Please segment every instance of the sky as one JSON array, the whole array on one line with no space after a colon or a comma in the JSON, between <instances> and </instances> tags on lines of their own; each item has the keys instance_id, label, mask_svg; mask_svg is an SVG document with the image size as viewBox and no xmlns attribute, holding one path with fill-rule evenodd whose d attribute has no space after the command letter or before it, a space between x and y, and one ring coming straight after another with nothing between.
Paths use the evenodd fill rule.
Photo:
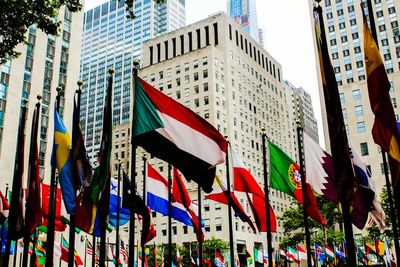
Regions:
<instances>
[{"instance_id":1,"label":"sky","mask_svg":"<svg viewBox=\"0 0 400 267\"><path fill-rule=\"evenodd\" d=\"M259 27L263 28L265 37L266 49L273 57L281 63L283 70L283 78L287 80L297 87L302 87L311 94L312 98L314 112L318 122L320 141L323 145L321 117L321 111L318 90L318 85L314 49L314 44L312 33L311 16L309 12L308 1L290 0L281 1L275 0L256 0L258 21ZM226 11L227 5L227 0L186 0L186 20L188 24L201 20L212 14L222 11ZM86 0L85 7L85 11L100 4L108 0Z\"/></svg>"}]
</instances>

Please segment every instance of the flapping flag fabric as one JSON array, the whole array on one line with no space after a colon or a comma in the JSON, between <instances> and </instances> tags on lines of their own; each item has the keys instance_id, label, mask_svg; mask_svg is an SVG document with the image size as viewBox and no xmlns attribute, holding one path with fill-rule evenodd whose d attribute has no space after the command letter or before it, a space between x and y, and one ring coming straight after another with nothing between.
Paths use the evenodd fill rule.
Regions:
<instances>
[{"instance_id":1,"label":"flapping flag fabric","mask_svg":"<svg viewBox=\"0 0 400 267\"><path fill-rule=\"evenodd\" d=\"M215 258L214 262L217 267L224 267L225 265L225 260L221 253L219 249L216 249L215 252Z\"/></svg>"},{"instance_id":2,"label":"flapping flag fabric","mask_svg":"<svg viewBox=\"0 0 400 267\"><path fill-rule=\"evenodd\" d=\"M73 177L72 165L71 148L72 144L71 142L71 138L65 125L55 106L54 111L54 142L52 158L52 165L58 169L59 180L63 198L64 203L68 214L75 214L76 202L75 191Z\"/></svg>"},{"instance_id":3,"label":"flapping flag fabric","mask_svg":"<svg viewBox=\"0 0 400 267\"><path fill-rule=\"evenodd\" d=\"M375 143L381 146L389 155L389 160L391 172L393 179L393 186L396 187L400 173L400 136L397 128L397 124L394 111L389 92L390 88L390 83L388 79L381 55L377 46L371 34L366 21L365 15L363 15L364 52L367 77L368 90L371 108L375 116L375 118L372 133Z\"/></svg>"},{"instance_id":4,"label":"flapping flag fabric","mask_svg":"<svg viewBox=\"0 0 400 267\"><path fill-rule=\"evenodd\" d=\"M168 181L163 177L148 163L147 170L147 175L148 173L147 182L148 187L147 194L147 204L149 208L166 216L169 216L168 209L168 191L169 187L168 185ZM181 204L177 202L172 202L172 213L171 217L176 220L184 224L189 226L193 226L191 218L185 207Z\"/></svg>"},{"instance_id":5,"label":"flapping flag fabric","mask_svg":"<svg viewBox=\"0 0 400 267\"><path fill-rule=\"evenodd\" d=\"M245 165L236 153L232 153L233 155L234 180L234 190L236 191L252 193L252 194L257 195L263 198L265 197L265 195L259 184L257 182L253 176L246 167Z\"/></svg>"},{"instance_id":6,"label":"flapping flag fabric","mask_svg":"<svg viewBox=\"0 0 400 267\"><path fill-rule=\"evenodd\" d=\"M9 213L9 209L10 209L8 202L6 198L0 190L0 224L4 222L4 220L8 217Z\"/></svg>"},{"instance_id":7,"label":"flapping flag fabric","mask_svg":"<svg viewBox=\"0 0 400 267\"><path fill-rule=\"evenodd\" d=\"M259 248L254 247L254 256L255 262L263 264L264 260L263 259L263 254L262 250L258 249Z\"/></svg>"},{"instance_id":8,"label":"flapping flag fabric","mask_svg":"<svg viewBox=\"0 0 400 267\"><path fill-rule=\"evenodd\" d=\"M295 249L289 246L288 247L288 254L287 252L289 259L290 259L296 263L300 263L300 261L298 257L298 251Z\"/></svg>"},{"instance_id":9,"label":"flapping flag fabric","mask_svg":"<svg viewBox=\"0 0 400 267\"><path fill-rule=\"evenodd\" d=\"M57 188L57 196L55 200L56 201L55 218L56 219L55 224L55 231L61 232L65 230L66 229L66 225L63 218L62 213L62 193L60 188ZM50 192L50 186L42 183L41 187L42 189L42 203L41 210L43 218L43 220L42 224L47 227L48 223L49 204Z\"/></svg>"},{"instance_id":10,"label":"flapping flag fabric","mask_svg":"<svg viewBox=\"0 0 400 267\"><path fill-rule=\"evenodd\" d=\"M76 227L87 233L95 236L100 238L100 234L101 221L97 206L93 202L88 192L85 190L79 194L77 198L76 217Z\"/></svg>"},{"instance_id":11,"label":"flapping flag fabric","mask_svg":"<svg viewBox=\"0 0 400 267\"><path fill-rule=\"evenodd\" d=\"M233 192L231 191L229 196L229 194L225 177L223 178L217 175L215 178L212 193L209 194L205 196L205 198L213 200L220 203L228 205L229 201L231 205L235 212L235 216L240 218L243 222L247 222L253 230L253 232L257 232L250 218L246 213L239 201Z\"/></svg>"},{"instance_id":12,"label":"flapping flag fabric","mask_svg":"<svg viewBox=\"0 0 400 267\"><path fill-rule=\"evenodd\" d=\"M118 202L120 206L119 222L119 226L121 226L129 222L131 214L130 210L122 207L122 188L118 188L118 180L113 178L111 178L110 189L110 204L109 223L114 227L118 226L117 225L117 212ZM120 196L118 199L118 189L120 192Z\"/></svg>"},{"instance_id":13,"label":"flapping flag fabric","mask_svg":"<svg viewBox=\"0 0 400 267\"><path fill-rule=\"evenodd\" d=\"M266 205L265 198L259 196L254 194L250 196L251 195L247 193L248 202L252 211L257 227L258 231L261 232L267 232L266 208L265 205ZM276 217L271 205L269 203L271 232L276 232L277 226L277 222Z\"/></svg>"},{"instance_id":14,"label":"flapping flag fabric","mask_svg":"<svg viewBox=\"0 0 400 267\"><path fill-rule=\"evenodd\" d=\"M292 196L302 205L304 204L303 198L300 167L287 155L274 144L271 142L269 142L270 160L270 171L271 187L278 190L282 191ZM307 206L304 208L309 216L321 224L325 225L326 223L319 210L317 204L315 197L310 185L306 181L306 195L303 197L307 199Z\"/></svg>"},{"instance_id":15,"label":"flapping flag fabric","mask_svg":"<svg viewBox=\"0 0 400 267\"><path fill-rule=\"evenodd\" d=\"M299 256L299 260L307 260L307 253L302 247L298 246L297 247L298 254Z\"/></svg>"},{"instance_id":16,"label":"flapping flag fabric","mask_svg":"<svg viewBox=\"0 0 400 267\"><path fill-rule=\"evenodd\" d=\"M199 184L206 193L211 192L216 170L215 166L224 162L227 149L227 143L223 136L210 124L192 111L156 89L142 79L135 76L135 89L134 106L132 124L132 142L142 147L153 155L177 167L188 180L193 180Z\"/></svg>"},{"instance_id":17,"label":"flapping flag fabric","mask_svg":"<svg viewBox=\"0 0 400 267\"><path fill-rule=\"evenodd\" d=\"M198 240L204 241L204 234L201 228L201 223L198 217L198 207L192 202L188 193L185 185L177 169L174 166L173 171L173 188L172 192L173 196L173 201L182 204L183 206L189 214Z\"/></svg>"},{"instance_id":18,"label":"flapping flag fabric","mask_svg":"<svg viewBox=\"0 0 400 267\"><path fill-rule=\"evenodd\" d=\"M329 245L325 245L325 252L327 259L328 262L333 262L335 258L335 255L333 249L328 246Z\"/></svg>"},{"instance_id":19,"label":"flapping flag fabric","mask_svg":"<svg viewBox=\"0 0 400 267\"><path fill-rule=\"evenodd\" d=\"M40 226L42 222L41 203L41 186L40 171L38 153L38 147L37 143L38 133L39 117L40 109L40 105L41 104L37 103L34 112L32 122L31 135L29 155L28 172L27 195L26 199L25 222L25 232L26 236L30 236L32 234L36 227Z\"/></svg>"}]
</instances>

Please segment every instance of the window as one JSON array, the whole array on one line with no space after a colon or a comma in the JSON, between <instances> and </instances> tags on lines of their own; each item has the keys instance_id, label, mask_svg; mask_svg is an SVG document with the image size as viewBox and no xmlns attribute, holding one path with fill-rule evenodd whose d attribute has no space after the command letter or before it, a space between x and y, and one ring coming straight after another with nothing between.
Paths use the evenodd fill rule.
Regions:
<instances>
[{"instance_id":1,"label":"window","mask_svg":"<svg viewBox=\"0 0 400 267\"><path fill-rule=\"evenodd\" d=\"M208 70L203 70L203 78L208 78Z\"/></svg>"},{"instance_id":2,"label":"window","mask_svg":"<svg viewBox=\"0 0 400 267\"><path fill-rule=\"evenodd\" d=\"M205 92L209 91L208 90L208 83L204 83L203 86L204 93Z\"/></svg>"},{"instance_id":3,"label":"window","mask_svg":"<svg viewBox=\"0 0 400 267\"><path fill-rule=\"evenodd\" d=\"M397 105L396 98L392 98L392 100L393 108L397 108Z\"/></svg>"},{"instance_id":4,"label":"window","mask_svg":"<svg viewBox=\"0 0 400 267\"><path fill-rule=\"evenodd\" d=\"M368 147L368 143L364 142L365 143L360 143L360 145L361 155L364 156L369 155Z\"/></svg>"},{"instance_id":5,"label":"window","mask_svg":"<svg viewBox=\"0 0 400 267\"><path fill-rule=\"evenodd\" d=\"M358 89L352 91L353 96L353 100L360 100L361 98L360 90Z\"/></svg>"},{"instance_id":6,"label":"window","mask_svg":"<svg viewBox=\"0 0 400 267\"><path fill-rule=\"evenodd\" d=\"M343 118L346 119L347 119L347 111L344 107L342 110Z\"/></svg>"},{"instance_id":7,"label":"window","mask_svg":"<svg viewBox=\"0 0 400 267\"><path fill-rule=\"evenodd\" d=\"M198 81L199 77L197 72L195 73L194 74L194 81Z\"/></svg>"},{"instance_id":8,"label":"window","mask_svg":"<svg viewBox=\"0 0 400 267\"><path fill-rule=\"evenodd\" d=\"M344 93L340 93L339 95L340 99L340 102L342 103L346 102L345 101Z\"/></svg>"},{"instance_id":9,"label":"window","mask_svg":"<svg viewBox=\"0 0 400 267\"><path fill-rule=\"evenodd\" d=\"M356 117L359 117L363 115L363 109L361 105L357 105L359 106L355 106L355 113Z\"/></svg>"},{"instance_id":10,"label":"window","mask_svg":"<svg viewBox=\"0 0 400 267\"><path fill-rule=\"evenodd\" d=\"M357 125L358 133L365 133L366 129L365 128L365 122L363 121L359 122L357 122Z\"/></svg>"}]
</instances>

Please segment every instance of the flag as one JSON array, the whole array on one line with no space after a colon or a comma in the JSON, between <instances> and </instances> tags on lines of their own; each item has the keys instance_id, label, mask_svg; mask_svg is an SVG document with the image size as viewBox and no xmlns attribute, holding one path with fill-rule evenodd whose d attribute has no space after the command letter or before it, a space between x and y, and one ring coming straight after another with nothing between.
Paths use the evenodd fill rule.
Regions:
<instances>
[{"instance_id":1,"label":"flag","mask_svg":"<svg viewBox=\"0 0 400 267\"><path fill-rule=\"evenodd\" d=\"M143 229L141 239L141 243L146 243L151 237L148 235L151 234L151 216L148 208L145 203L136 190L133 192L134 189L130 182L129 178L125 172L123 172L123 195L122 208L129 210L142 216Z\"/></svg>"},{"instance_id":2,"label":"flag","mask_svg":"<svg viewBox=\"0 0 400 267\"><path fill-rule=\"evenodd\" d=\"M8 202L6 198L2 193L0 190L0 224L1 224L5 221L9 214L9 210L10 208Z\"/></svg>"},{"instance_id":3,"label":"flag","mask_svg":"<svg viewBox=\"0 0 400 267\"><path fill-rule=\"evenodd\" d=\"M385 252L384 242L383 242L378 239L376 240L375 241L376 253L380 255L381 256L383 256Z\"/></svg>"},{"instance_id":4,"label":"flag","mask_svg":"<svg viewBox=\"0 0 400 267\"><path fill-rule=\"evenodd\" d=\"M298 251L296 249L292 248L289 245L288 248L288 254L287 252L289 259L290 259L296 263L298 264L300 261L298 257Z\"/></svg>"},{"instance_id":5,"label":"flag","mask_svg":"<svg viewBox=\"0 0 400 267\"><path fill-rule=\"evenodd\" d=\"M230 194L229 195L225 176L224 179L217 175L216 176L214 180L213 189L212 193L209 194L204 197L215 201L227 205L229 201L232 208L233 208L235 212L235 216L240 218L243 222L247 222L250 226L255 234L256 230L253 223L250 218L246 213L239 201L235 195L231 190Z\"/></svg>"},{"instance_id":6,"label":"flag","mask_svg":"<svg viewBox=\"0 0 400 267\"><path fill-rule=\"evenodd\" d=\"M24 219L23 215L24 205L23 189L22 185L23 183L24 161L25 124L26 118L27 108L22 106L22 111L20 117L18 132L17 137L17 141L14 170L12 190L11 195L10 208L8 220L9 224L8 233L8 237L11 240L17 240L23 236L24 226Z\"/></svg>"},{"instance_id":7,"label":"flag","mask_svg":"<svg viewBox=\"0 0 400 267\"><path fill-rule=\"evenodd\" d=\"M268 253L264 248L263 253L263 262L264 264L268 264Z\"/></svg>"},{"instance_id":8,"label":"flag","mask_svg":"<svg viewBox=\"0 0 400 267\"><path fill-rule=\"evenodd\" d=\"M177 251L177 255L176 253L177 258L177 262L178 266L181 266L181 262L182 260L180 254L179 249L180 248L176 247Z\"/></svg>"},{"instance_id":9,"label":"flag","mask_svg":"<svg viewBox=\"0 0 400 267\"><path fill-rule=\"evenodd\" d=\"M26 204L25 217L25 232L28 237L34 232L35 228L42 224L41 201L41 186L40 171L38 155L38 147L37 143L38 133L39 117L40 109L40 105L41 104L37 103L34 112L32 122L31 134L30 147L28 169L28 176Z\"/></svg>"},{"instance_id":10,"label":"flag","mask_svg":"<svg viewBox=\"0 0 400 267\"><path fill-rule=\"evenodd\" d=\"M157 262L157 250L155 242L154 244L153 253L154 263L154 267L158 267L159 266ZM164 261L163 256L162 254L162 265L164 264L163 261ZM163 255L163 247L161 251Z\"/></svg>"},{"instance_id":11,"label":"flag","mask_svg":"<svg viewBox=\"0 0 400 267\"><path fill-rule=\"evenodd\" d=\"M390 249L388 241L385 238L384 242L385 250L385 259L387 266L394 267L396 267L397 266L395 261L394 259L394 255L392 253L391 249Z\"/></svg>"},{"instance_id":12,"label":"flag","mask_svg":"<svg viewBox=\"0 0 400 267\"><path fill-rule=\"evenodd\" d=\"M76 218L76 227L87 233L95 236L100 238L101 216L97 206L93 202L88 191L84 189L77 197Z\"/></svg>"},{"instance_id":13,"label":"flag","mask_svg":"<svg viewBox=\"0 0 400 267\"><path fill-rule=\"evenodd\" d=\"M219 249L215 249L215 258L214 262L216 267L224 267L225 265L225 260Z\"/></svg>"},{"instance_id":14,"label":"flag","mask_svg":"<svg viewBox=\"0 0 400 267\"><path fill-rule=\"evenodd\" d=\"M303 248L298 245L297 248L299 259L300 260L307 260L307 253Z\"/></svg>"},{"instance_id":15,"label":"flag","mask_svg":"<svg viewBox=\"0 0 400 267\"><path fill-rule=\"evenodd\" d=\"M253 259L251 255L245 246L245 251L246 255L247 265L251 265L253 263Z\"/></svg>"},{"instance_id":16,"label":"flag","mask_svg":"<svg viewBox=\"0 0 400 267\"><path fill-rule=\"evenodd\" d=\"M227 143L223 136L210 124L192 111L156 89L140 78L135 77L135 94L132 124L132 143L141 146L151 154L177 167L188 180L193 180L200 185L203 190L208 193L212 191L212 186L216 172L216 165L224 162L227 149Z\"/></svg>"},{"instance_id":17,"label":"flag","mask_svg":"<svg viewBox=\"0 0 400 267\"><path fill-rule=\"evenodd\" d=\"M304 146L305 162L307 181L312 187L315 192L322 196L326 199L337 203L337 193L335 185L335 176L334 171L333 160L330 154L325 151L310 137L304 133Z\"/></svg>"},{"instance_id":18,"label":"flag","mask_svg":"<svg viewBox=\"0 0 400 267\"><path fill-rule=\"evenodd\" d=\"M325 252L327 259L328 262L333 262L335 258L335 255L333 250L327 245L325 245Z\"/></svg>"},{"instance_id":19,"label":"flag","mask_svg":"<svg viewBox=\"0 0 400 267\"><path fill-rule=\"evenodd\" d=\"M362 250L357 244L356 246L357 252L357 256L359 261L364 264L368 264L369 260L365 253Z\"/></svg>"},{"instance_id":20,"label":"flag","mask_svg":"<svg viewBox=\"0 0 400 267\"><path fill-rule=\"evenodd\" d=\"M254 248L254 256L255 262L263 264L264 260L263 259L263 255L262 251L258 249L255 246Z\"/></svg>"},{"instance_id":21,"label":"flag","mask_svg":"<svg viewBox=\"0 0 400 267\"><path fill-rule=\"evenodd\" d=\"M259 184L257 182L253 176L246 167L245 165L235 152L234 154L233 152L233 158L234 180L234 190L242 192L246 192L251 193L255 195L257 195L263 198L265 197L265 195Z\"/></svg>"},{"instance_id":22,"label":"flag","mask_svg":"<svg viewBox=\"0 0 400 267\"><path fill-rule=\"evenodd\" d=\"M353 209L351 211L352 221L355 226L361 230L363 229L368 219L368 215L369 211L375 210L376 217L380 229L385 223L378 219L385 217L383 210L372 187L375 187L372 180L367 171L366 166L362 158L353 145L350 145L352 153L352 161L357 184L357 188L353 195L353 200L352 205Z\"/></svg>"},{"instance_id":23,"label":"flag","mask_svg":"<svg viewBox=\"0 0 400 267\"><path fill-rule=\"evenodd\" d=\"M101 211L105 217L108 215L109 197L109 192L108 188L110 183L110 177L111 173L110 164L112 145L112 102L113 80L111 75L108 80L107 94L104 107L103 114L102 139L100 145L100 150L98 156L98 160L99 164L97 168L95 168L89 190L90 197L94 203L100 207L101 206L103 210ZM101 199L102 201L101 205L97 204ZM104 192L104 198L102 197Z\"/></svg>"},{"instance_id":24,"label":"flag","mask_svg":"<svg viewBox=\"0 0 400 267\"><path fill-rule=\"evenodd\" d=\"M54 111L54 141L52 157L52 165L58 169L58 175L63 198L64 204L68 214L75 214L76 203L74 182L72 166L71 147L71 139L68 131L55 106Z\"/></svg>"},{"instance_id":25,"label":"flag","mask_svg":"<svg viewBox=\"0 0 400 267\"><path fill-rule=\"evenodd\" d=\"M74 250L74 257L75 265L78 266L83 265L83 261L82 260L78 254L76 250ZM69 246L68 242L63 238L65 237L62 237L62 241L61 246L65 248L68 252L69 254ZM68 262L68 259L67 260Z\"/></svg>"},{"instance_id":26,"label":"flag","mask_svg":"<svg viewBox=\"0 0 400 267\"><path fill-rule=\"evenodd\" d=\"M329 145L333 161L333 165L335 170L335 182L338 198L344 204L347 212L347 206L350 205L355 186L355 182L352 168L349 148L342 111L338 87L336 80L335 75L330 59L326 39L321 36L323 25L323 21L319 21L319 16L314 16L316 42L318 51L319 63L321 76L327 121L330 142Z\"/></svg>"},{"instance_id":27,"label":"flag","mask_svg":"<svg viewBox=\"0 0 400 267\"><path fill-rule=\"evenodd\" d=\"M122 263L120 259L119 259L117 264L116 255L114 254L114 250L113 252L112 248L110 244L108 247L109 248L108 255L108 259L112 261L114 264L114 266L122 266Z\"/></svg>"},{"instance_id":28,"label":"flag","mask_svg":"<svg viewBox=\"0 0 400 267\"><path fill-rule=\"evenodd\" d=\"M95 258L96 264L99 260L99 256L95 252L94 250L95 250L92 245L88 239L86 239L87 245L86 249L86 253L89 255L93 255L94 252L95 254Z\"/></svg>"},{"instance_id":29,"label":"flag","mask_svg":"<svg viewBox=\"0 0 400 267\"><path fill-rule=\"evenodd\" d=\"M78 103L78 99L74 99L73 121L72 134L72 160L74 175L74 180L75 190L78 190L82 187L86 188L90 186L92 178L92 168L85 146L82 131L80 125L80 103Z\"/></svg>"},{"instance_id":30,"label":"flag","mask_svg":"<svg viewBox=\"0 0 400 267\"><path fill-rule=\"evenodd\" d=\"M346 257L345 253L335 246L334 249L335 254L338 258L339 257L340 260L345 260L346 258Z\"/></svg>"},{"instance_id":31,"label":"flag","mask_svg":"<svg viewBox=\"0 0 400 267\"><path fill-rule=\"evenodd\" d=\"M55 201L56 201L55 218L55 231L62 232L66 229L66 223L61 213L62 201L61 202L62 197L62 193L60 188L57 188L56 194L57 194ZM41 185L42 191L42 204L41 211L43 218L42 225L47 227L48 223L49 204L50 192L50 186L46 184L42 183Z\"/></svg>"},{"instance_id":32,"label":"flag","mask_svg":"<svg viewBox=\"0 0 400 267\"><path fill-rule=\"evenodd\" d=\"M400 137L394 111L389 92L390 88L390 84L385 69L379 50L371 34L364 14L363 15L364 52L367 77L368 90L371 108L375 116L372 133L375 143L381 146L389 155L389 162L393 181L393 187L396 187L400 173Z\"/></svg>"},{"instance_id":33,"label":"flag","mask_svg":"<svg viewBox=\"0 0 400 267\"><path fill-rule=\"evenodd\" d=\"M267 232L266 207L266 203L265 198L263 198L259 196L254 194L251 196L247 193L248 202L252 211L259 232ZM268 204L269 206L271 232L276 232L277 226L277 222L275 214L270 204Z\"/></svg>"},{"instance_id":34,"label":"flag","mask_svg":"<svg viewBox=\"0 0 400 267\"><path fill-rule=\"evenodd\" d=\"M156 237L156 231L152 220L151 209L147 207L149 215L150 220L150 224L148 229L146 229L147 232L145 233L146 237L146 243L150 242L150 241ZM138 219L141 223L145 223L141 221L143 221L143 217L142 215L138 215Z\"/></svg>"},{"instance_id":35,"label":"flag","mask_svg":"<svg viewBox=\"0 0 400 267\"><path fill-rule=\"evenodd\" d=\"M68 255L69 253L68 248L67 248L59 243L55 241L54 242L54 258L59 259L65 262L68 262Z\"/></svg>"},{"instance_id":36,"label":"flag","mask_svg":"<svg viewBox=\"0 0 400 267\"><path fill-rule=\"evenodd\" d=\"M316 260L321 262L325 262L326 257L324 251L324 249L320 246L317 244L315 244L315 248Z\"/></svg>"},{"instance_id":37,"label":"flag","mask_svg":"<svg viewBox=\"0 0 400 267\"><path fill-rule=\"evenodd\" d=\"M279 255L279 259L282 259L286 261L288 259L288 255L286 253L283 249L279 248L279 253L276 253Z\"/></svg>"},{"instance_id":38,"label":"flag","mask_svg":"<svg viewBox=\"0 0 400 267\"><path fill-rule=\"evenodd\" d=\"M271 142L269 142L270 160L270 173L271 187L278 190L282 191L294 197L299 203L303 205L303 198L300 168L293 160L275 145ZM307 205L305 208L308 215L321 224L325 225L326 223L319 210L317 204L314 194L309 184L305 183L306 187L305 191L305 196L303 196L307 198Z\"/></svg>"},{"instance_id":39,"label":"flag","mask_svg":"<svg viewBox=\"0 0 400 267\"><path fill-rule=\"evenodd\" d=\"M122 207L122 195L121 191L122 191L118 186L118 180L113 178L111 178L110 189L110 196L109 217L109 221L112 226L115 227L117 226L117 212L118 202L120 206L119 213L119 226L121 226L129 222L131 214L130 210ZM120 192L120 196L118 199L118 189Z\"/></svg>"},{"instance_id":40,"label":"flag","mask_svg":"<svg viewBox=\"0 0 400 267\"><path fill-rule=\"evenodd\" d=\"M197 205L193 205L193 204L188 193L185 185L181 178L180 174L178 172L177 168L173 167L173 183L172 188L173 201L182 204L183 206L189 214L198 240L204 241L204 234L201 228L201 224L198 217L198 209Z\"/></svg>"}]
</instances>

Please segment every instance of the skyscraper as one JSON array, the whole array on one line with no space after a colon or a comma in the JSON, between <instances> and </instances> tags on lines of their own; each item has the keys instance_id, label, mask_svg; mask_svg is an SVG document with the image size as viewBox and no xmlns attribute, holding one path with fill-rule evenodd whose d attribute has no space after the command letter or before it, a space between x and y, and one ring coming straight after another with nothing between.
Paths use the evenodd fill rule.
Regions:
<instances>
[{"instance_id":1,"label":"skyscraper","mask_svg":"<svg viewBox=\"0 0 400 267\"><path fill-rule=\"evenodd\" d=\"M256 0L229 0L228 3L228 13L231 18L242 27L245 31L249 33L253 39L263 46L264 46L264 39L263 30L258 28L257 12L256 7Z\"/></svg>"},{"instance_id":2,"label":"skyscraper","mask_svg":"<svg viewBox=\"0 0 400 267\"><path fill-rule=\"evenodd\" d=\"M64 116L65 123L70 130L72 119L72 101L74 93L77 88L76 83L80 77L77 69L79 65L81 41L83 12L72 13L64 7L59 10L58 20L62 22L61 30L59 36L46 35L33 24L27 31L27 45L19 44L18 51L22 53L18 58L10 60L0 66L0 167L1 171L0 178L0 187L4 190L6 182L10 183L13 176L16 147L16 136L22 102L25 99L29 100L28 107L28 114L26 124L26 134L30 134L33 110L36 103L37 94L42 95L38 145L41 170L41 177L46 184L50 178L50 159L53 142L53 117L54 105L57 93L55 88L60 85L63 89L61 96L61 112ZM30 139L26 135L25 142L25 164L28 164L28 151Z\"/></svg>"},{"instance_id":3,"label":"skyscraper","mask_svg":"<svg viewBox=\"0 0 400 267\"><path fill-rule=\"evenodd\" d=\"M103 107L106 89L108 68L115 68L113 99L113 124L117 125L129 121L131 70L133 59L139 59L142 42L156 36L181 27L185 25L185 0L170 0L163 4L157 4L152 0L135 0L134 9L136 17L134 20L126 19L128 13L125 9L124 1L116 1L112 0L85 12L81 64L81 78L84 82L81 105L81 122L84 133L89 155L95 161L101 136Z\"/></svg>"},{"instance_id":4,"label":"skyscraper","mask_svg":"<svg viewBox=\"0 0 400 267\"><path fill-rule=\"evenodd\" d=\"M328 48L339 88L342 109L349 141L356 147L370 170L379 191L385 182L382 160L379 147L374 143L371 132L374 118L370 105L367 86L365 64L363 53L363 21L361 7L357 1L337 1L325 0L320 3L323 9L323 14L327 39ZM372 0L378 38L378 44L391 85L390 94L397 120L399 120L400 110L398 106L400 99L400 71L399 67L400 56L399 14L400 2L391 0ZM328 129L324 127L326 144L329 144ZM311 11L315 1L309 0ZM323 108L322 113L326 123L326 115ZM322 91L320 93L322 103L324 103Z\"/></svg>"}]
</instances>

